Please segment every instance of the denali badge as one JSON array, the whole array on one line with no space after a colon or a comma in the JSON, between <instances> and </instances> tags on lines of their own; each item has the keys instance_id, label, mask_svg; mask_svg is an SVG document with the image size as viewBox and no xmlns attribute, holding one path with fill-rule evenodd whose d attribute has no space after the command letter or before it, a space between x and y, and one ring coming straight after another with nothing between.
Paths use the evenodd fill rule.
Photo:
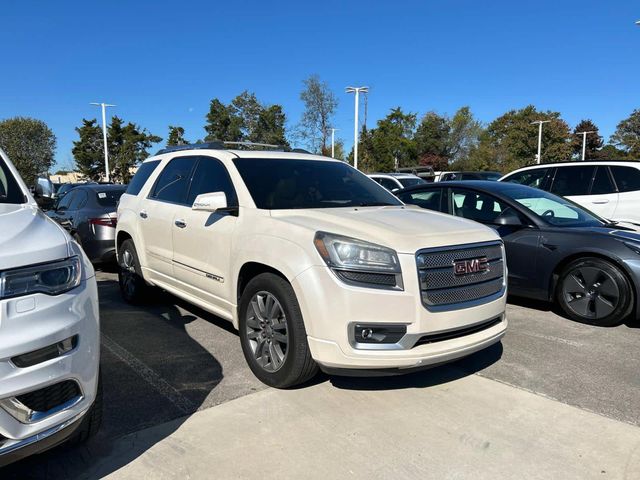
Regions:
<instances>
[{"instance_id":1,"label":"denali badge","mask_svg":"<svg viewBox=\"0 0 640 480\"><path fill-rule=\"evenodd\" d=\"M477 258L466 260L455 261L453 265L454 267L454 274L458 276L476 273L480 273L488 271L489 269L488 261L486 257Z\"/></svg>"}]
</instances>

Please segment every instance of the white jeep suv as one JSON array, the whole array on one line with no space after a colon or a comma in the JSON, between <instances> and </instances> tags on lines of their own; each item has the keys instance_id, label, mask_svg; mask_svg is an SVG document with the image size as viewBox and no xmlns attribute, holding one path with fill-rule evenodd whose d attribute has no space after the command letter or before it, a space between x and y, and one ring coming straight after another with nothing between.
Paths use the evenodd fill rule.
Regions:
<instances>
[{"instance_id":1,"label":"white jeep suv","mask_svg":"<svg viewBox=\"0 0 640 480\"><path fill-rule=\"evenodd\" d=\"M149 285L158 286L233 323L238 330L245 358L255 375L266 384L278 387L292 386L313 377L319 366L326 371L366 373L362 369L400 371L454 360L498 342L505 332L506 281L503 245L494 231L477 223L408 206L359 171L340 161L299 152L230 150L220 143L166 148L142 164L119 203L116 240L122 293L126 300L134 302L142 299Z\"/></svg>"},{"instance_id":2,"label":"white jeep suv","mask_svg":"<svg viewBox=\"0 0 640 480\"><path fill-rule=\"evenodd\" d=\"M0 467L26 456L52 447L66 440L81 441L97 431L101 420L101 391L99 385L99 320L97 286L92 266L80 247L61 227L39 210L34 199L4 152L0 149Z\"/></svg>"}]
</instances>

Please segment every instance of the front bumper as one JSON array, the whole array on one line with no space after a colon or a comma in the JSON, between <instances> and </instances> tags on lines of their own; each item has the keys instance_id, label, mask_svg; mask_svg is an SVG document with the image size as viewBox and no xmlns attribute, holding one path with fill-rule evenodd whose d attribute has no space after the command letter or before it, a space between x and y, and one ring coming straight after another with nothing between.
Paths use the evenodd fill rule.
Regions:
<instances>
[{"instance_id":1,"label":"front bumper","mask_svg":"<svg viewBox=\"0 0 640 480\"><path fill-rule=\"evenodd\" d=\"M357 287L344 284L327 267L315 266L304 271L292 281L305 322L310 350L313 357L321 366L332 369L404 369L439 364L454 360L488 347L501 340L506 330L506 290L502 295L487 302L465 308L431 311L423 306L415 263L415 257L411 255L399 255L403 274L404 289L400 291ZM376 345L377 348L367 348L353 342L352 328L356 324L397 324L406 326L406 336L413 339L436 333L463 331L467 328L487 322L488 327L472 333L435 342L415 345L414 341L390 345Z\"/></svg>"},{"instance_id":2,"label":"front bumper","mask_svg":"<svg viewBox=\"0 0 640 480\"><path fill-rule=\"evenodd\" d=\"M33 451L46 448L64 436L63 432L70 434L73 425L78 424L95 400L98 381L99 357L99 320L97 287L95 276L84 280L80 286L66 293L55 296L37 294L0 301L0 416L0 463L8 463L9 459L24 455L23 448ZM76 383L79 393L73 400L42 411L29 411L17 398L63 383ZM71 350L56 356L50 355L43 360L36 359L20 367L17 359L27 357L28 353L41 351L70 338L76 338L77 342Z\"/></svg>"}]
</instances>

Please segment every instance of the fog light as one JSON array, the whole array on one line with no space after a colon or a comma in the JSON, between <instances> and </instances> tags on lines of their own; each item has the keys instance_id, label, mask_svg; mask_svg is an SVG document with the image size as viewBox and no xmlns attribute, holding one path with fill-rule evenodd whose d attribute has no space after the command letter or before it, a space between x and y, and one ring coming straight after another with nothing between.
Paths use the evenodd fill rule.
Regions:
<instances>
[{"instance_id":1,"label":"fog light","mask_svg":"<svg viewBox=\"0 0 640 480\"><path fill-rule=\"evenodd\" d=\"M38 350L13 357L11 360L18 368L26 368L64 355L74 349L78 343L78 335L74 335L57 343Z\"/></svg>"},{"instance_id":2,"label":"fog light","mask_svg":"<svg viewBox=\"0 0 640 480\"><path fill-rule=\"evenodd\" d=\"M396 344L406 333L406 325L370 324L356 324L354 327L354 339L356 343L379 344Z\"/></svg>"}]
</instances>

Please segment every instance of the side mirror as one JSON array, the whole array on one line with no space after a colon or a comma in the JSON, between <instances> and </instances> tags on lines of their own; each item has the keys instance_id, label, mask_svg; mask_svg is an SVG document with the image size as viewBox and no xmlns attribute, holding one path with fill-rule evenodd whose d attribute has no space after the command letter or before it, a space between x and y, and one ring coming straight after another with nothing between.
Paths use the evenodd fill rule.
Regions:
<instances>
[{"instance_id":1,"label":"side mirror","mask_svg":"<svg viewBox=\"0 0 640 480\"><path fill-rule=\"evenodd\" d=\"M495 219L495 224L503 226L520 227L525 226L517 213L510 209L508 209Z\"/></svg>"},{"instance_id":2,"label":"side mirror","mask_svg":"<svg viewBox=\"0 0 640 480\"><path fill-rule=\"evenodd\" d=\"M52 182L48 178L40 177L37 178L34 190L34 196L37 198L44 198L51 199L53 195L53 190L54 190Z\"/></svg>"},{"instance_id":3,"label":"side mirror","mask_svg":"<svg viewBox=\"0 0 640 480\"><path fill-rule=\"evenodd\" d=\"M192 210L198 211L215 212L222 209L226 209L228 205L227 204L226 194L223 192L212 192L198 195L195 200L192 206Z\"/></svg>"}]
</instances>

